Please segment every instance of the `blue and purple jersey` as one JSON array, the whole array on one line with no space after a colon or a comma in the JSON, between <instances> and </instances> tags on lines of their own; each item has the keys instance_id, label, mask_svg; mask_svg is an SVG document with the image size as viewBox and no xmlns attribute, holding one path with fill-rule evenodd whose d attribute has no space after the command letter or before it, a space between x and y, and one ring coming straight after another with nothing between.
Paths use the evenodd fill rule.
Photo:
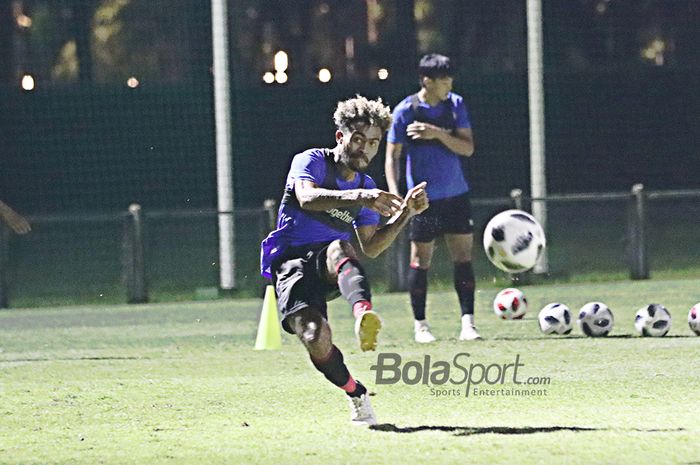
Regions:
<instances>
[{"instance_id":1,"label":"blue and purple jersey","mask_svg":"<svg viewBox=\"0 0 700 465\"><path fill-rule=\"evenodd\" d=\"M343 208L333 208L326 211L316 211L304 210L299 206L294 190L295 181L300 180L310 181L323 188L338 190L345 190L361 188L372 189L377 187L370 176L358 172L353 180L347 181L340 177L333 160L332 152L328 149L314 148L298 154L294 158L286 180L285 191L279 210L276 229L261 243L261 274L267 278L271 277L271 265L274 259L282 255L287 248L328 243L337 239L351 240L354 229L362 226L379 224L379 214L365 207Z\"/></svg>"},{"instance_id":2,"label":"blue and purple jersey","mask_svg":"<svg viewBox=\"0 0 700 465\"><path fill-rule=\"evenodd\" d=\"M407 126L415 121L427 122L448 130L471 127L468 111L462 97L450 91L446 100L433 106L419 100L415 94L407 97L396 106L393 112L393 122L387 137L388 142L403 145L407 155L406 177L408 190L422 182L427 180L427 193L431 201L457 196L469 191L469 185L463 172L461 156L453 152L440 142L428 140L411 140L407 134Z\"/></svg>"}]
</instances>

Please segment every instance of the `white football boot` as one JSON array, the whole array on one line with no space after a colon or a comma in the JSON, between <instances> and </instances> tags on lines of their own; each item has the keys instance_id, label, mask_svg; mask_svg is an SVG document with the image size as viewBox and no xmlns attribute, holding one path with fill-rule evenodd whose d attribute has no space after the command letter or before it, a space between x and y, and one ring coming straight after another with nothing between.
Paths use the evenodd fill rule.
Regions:
<instances>
[{"instance_id":1,"label":"white football boot","mask_svg":"<svg viewBox=\"0 0 700 465\"><path fill-rule=\"evenodd\" d=\"M368 426L377 424L377 420L369 398L369 393L366 392L359 397L349 397L349 400L351 408L351 422L355 425Z\"/></svg>"},{"instance_id":2,"label":"white football boot","mask_svg":"<svg viewBox=\"0 0 700 465\"><path fill-rule=\"evenodd\" d=\"M482 338L475 328L473 321L473 315L466 314L462 316L462 328L460 333L459 340L465 341L478 340L482 339Z\"/></svg>"},{"instance_id":3,"label":"white football boot","mask_svg":"<svg viewBox=\"0 0 700 465\"><path fill-rule=\"evenodd\" d=\"M414 320L414 338L416 342L424 344L429 343L436 341L436 339L431 332L429 326L425 320Z\"/></svg>"}]
</instances>

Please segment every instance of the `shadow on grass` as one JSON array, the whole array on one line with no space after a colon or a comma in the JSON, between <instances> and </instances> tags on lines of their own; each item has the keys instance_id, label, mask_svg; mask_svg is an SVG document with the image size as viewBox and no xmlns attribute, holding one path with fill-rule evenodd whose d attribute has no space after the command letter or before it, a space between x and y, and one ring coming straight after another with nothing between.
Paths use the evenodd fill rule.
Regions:
<instances>
[{"instance_id":1,"label":"shadow on grass","mask_svg":"<svg viewBox=\"0 0 700 465\"><path fill-rule=\"evenodd\" d=\"M499 426L485 427L453 426L425 425L410 427L399 427L393 424L386 423L370 426L370 429L377 431L399 433L412 433L424 431L440 431L454 433L455 436L469 436L483 434L499 434L512 435L544 433L563 431L572 431L576 432L583 431L599 431L600 429L596 428L555 426L547 427L497 427Z\"/></svg>"},{"instance_id":2,"label":"shadow on grass","mask_svg":"<svg viewBox=\"0 0 700 465\"><path fill-rule=\"evenodd\" d=\"M601 337L588 337L584 335L553 335L531 336L527 337L517 336L499 336L487 339L489 340L510 341L539 340L560 340L583 339L622 339L636 337L636 336L625 334L627 335L612 335Z\"/></svg>"},{"instance_id":3,"label":"shadow on grass","mask_svg":"<svg viewBox=\"0 0 700 465\"><path fill-rule=\"evenodd\" d=\"M611 335L600 337L588 337L584 335L560 335L521 337L523 336L498 336L486 339L488 340L511 341L538 340L560 340L583 339L622 339L643 338L641 336L630 334L619 334L617 335ZM694 335L666 335L661 338L694 338L699 337ZM647 339L654 339L650 337Z\"/></svg>"},{"instance_id":4,"label":"shadow on grass","mask_svg":"<svg viewBox=\"0 0 700 465\"><path fill-rule=\"evenodd\" d=\"M655 339L652 337L643 337L636 334L622 334L618 335L610 335L602 337L594 337L594 339L627 339L631 338L648 339ZM664 338L693 338L698 336L690 335L667 335L665 336L659 337L659 339ZM585 336L577 336L580 337L585 338Z\"/></svg>"},{"instance_id":5,"label":"shadow on grass","mask_svg":"<svg viewBox=\"0 0 700 465\"><path fill-rule=\"evenodd\" d=\"M400 427L393 424L386 423L370 426L369 428L376 431L399 433L414 433L424 431L440 431L452 433L456 436L468 436L484 434L520 435L525 434L548 433L563 431L574 432L605 431L614 430L610 428L595 428L570 426L528 427L502 427L498 426L482 427L428 425ZM684 431L684 428L672 429L641 429L631 428L623 431L652 433L657 432L677 432Z\"/></svg>"},{"instance_id":6,"label":"shadow on grass","mask_svg":"<svg viewBox=\"0 0 700 465\"><path fill-rule=\"evenodd\" d=\"M491 340L498 341L513 341L538 340L542 341L547 340L562 340L579 339L583 339L587 337L583 336L576 335L554 336L549 336L544 335L540 336L527 336L523 337L519 336L497 336L484 339L487 341Z\"/></svg>"},{"instance_id":7,"label":"shadow on grass","mask_svg":"<svg viewBox=\"0 0 700 465\"><path fill-rule=\"evenodd\" d=\"M72 357L42 358L20 358L16 359L0 360L0 363L14 363L21 362L25 363L30 362L42 362L65 361L98 361L121 360L149 360L149 357L133 356L123 356L125 357L117 356L85 356L83 357Z\"/></svg>"}]
</instances>

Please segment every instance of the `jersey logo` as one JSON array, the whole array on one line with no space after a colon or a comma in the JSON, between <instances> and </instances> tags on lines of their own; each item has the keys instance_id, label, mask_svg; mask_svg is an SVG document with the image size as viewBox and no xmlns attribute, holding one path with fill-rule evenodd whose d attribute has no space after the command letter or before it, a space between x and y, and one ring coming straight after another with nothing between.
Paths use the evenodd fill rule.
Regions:
<instances>
[{"instance_id":1,"label":"jersey logo","mask_svg":"<svg viewBox=\"0 0 700 465\"><path fill-rule=\"evenodd\" d=\"M338 219L346 223L351 224L354 218L350 212L346 210L340 210L336 208L331 208L333 209L326 210L326 213L333 218Z\"/></svg>"}]
</instances>

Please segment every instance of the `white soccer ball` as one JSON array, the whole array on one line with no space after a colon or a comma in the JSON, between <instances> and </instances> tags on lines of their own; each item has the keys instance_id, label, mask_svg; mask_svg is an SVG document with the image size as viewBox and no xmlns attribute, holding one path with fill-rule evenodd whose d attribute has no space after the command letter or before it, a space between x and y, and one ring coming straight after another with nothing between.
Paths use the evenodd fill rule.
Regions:
<instances>
[{"instance_id":1,"label":"white soccer ball","mask_svg":"<svg viewBox=\"0 0 700 465\"><path fill-rule=\"evenodd\" d=\"M692 307L689 312L688 317L688 323L690 328L696 335L700 336L700 302Z\"/></svg>"},{"instance_id":2,"label":"white soccer ball","mask_svg":"<svg viewBox=\"0 0 700 465\"><path fill-rule=\"evenodd\" d=\"M500 291L496 296L493 302L493 308L496 315L503 319L522 319L527 311L527 300L523 292L515 288L507 288Z\"/></svg>"},{"instance_id":3,"label":"white soccer ball","mask_svg":"<svg viewBox=\"0 0 700 465\"><path fill-rule=\"evenodd\" d=\"M662 304L651 304L638 310L635 317L635 328L640 335L647 337L658 337L665 336L669 331L671 324L671 316L667 309Z\"/></svg>"},{"instance_id":4,"label":"white soccer ball","mask_svg":"<svg viewBox=\"0 0 700 465\"><path fill-rule=\"evenodd\" d=\"M590 337L596 337L607 336L612 329L614 324L614 317L607 305L601 302L590 302L582 306L579 312L577 323L584 334Z\"/></svg>"},{"instance_id":5,"label":"white soccer ball","mask_svg":"<svg viewBox=\"0 0 700 465\"><path fill-rule=\"evenodd\" d=\"M519 273L533 268L546 245L545 235L542 228L532 215L520 210L507 210L496 215L487 224L483 237L484 249L489 260L498 268L509 273Z\"/></svg>"},{"instance_id":6,"label":"white soccer ball","mask_svg":"<svg viewBox=\"0 0 700 465\"><path fill-rule=\"evenodd\" d=\"M559 303L551 303L543 307L539 313L538 318L540 330L545 334L551 334L555 333L561 335L565 335L570 333L572 329L572 317L570 309L566 305Z\"/></svg>"}]
</instances>

